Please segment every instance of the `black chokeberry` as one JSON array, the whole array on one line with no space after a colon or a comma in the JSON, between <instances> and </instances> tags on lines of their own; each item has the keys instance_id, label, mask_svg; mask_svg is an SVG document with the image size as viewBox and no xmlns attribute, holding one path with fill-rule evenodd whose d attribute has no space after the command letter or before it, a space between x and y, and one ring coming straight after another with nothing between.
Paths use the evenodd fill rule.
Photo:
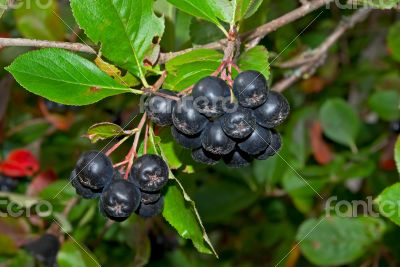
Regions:
<instances>
[{"instance_id":1,"label":"black chokeberry","mask_svg":"<svg viewBox=\"0 0 400 267\"><path fill-rule=\"evenodd\" d=\"M181 132L188 135L194 135L200 133L208 123L208 119L194 108L193 102L192 98L188 96L183 98L177 102L173 110L172 118L174 126Z\"/></svg>"},{"instance_id":2,"label":"black chokeberry","mask_svg":"<svg viewBox=\"0 0 400 267\"><path fill-rule=\"evenodd\" d=\"M223 159L225 163L228 167L235 168L244 167L249 165L252 161L252 157L246 153L237 148L236 149L227 155L223 156Z\"/></svg>"},{"instance_id":3,"label":"black chokeberry","mask_svg":"<svg viewBox=\"0 0 400 267\"><path fill-rule=\"evenodd\" d=\"M176 103L176 100L161 96L157 95L151 95L147 100L145 104L145 109L149 118L156 124L160 126L166 126L172 124L172 110ZM172 91L165 89L161 89L157 92L167 95L176 97L176 93Z\"/></svg>"},{"instance_id":4,"label":"black chokeberry","mask_svg":"<svg viewBox=\"0 0 400 267\"><path fill-rule=\"evenodd\" d=\"M73 170L71 173L70 177L70 181L73 187L74 187L77 194L86 199L93 199L99 197L101 193L101 189L96 190L83 186L78 178L76 170Z\"/></svg>"},{"instance_id":5,"label":"black chokeberry","mask_svg":"<svg viewBox=\"0 0 400 267\"><path fill-rule=\"evenodd\" d=\"M207 151L202 147L201 148L195 149L193 150L191 154L194 161L205 164L209 165L213 165L217 163L222 158L220 157L222 156L213 154Z\"/></svg>"},{"instance_id":6,"label":"black chokeberry","mask_svg":"<svg viewBox=\"0 0 400 267\"><path fill-rule=\"evenodd\" d=\"M33 256L46 267L52 267L56 266L57 255L60 248L60 243L57 237L53 235L49 234L45 234L38 239L24 245L23 246L24 249Z\"/></svg>"},{"instance_id":7,"label":"black chokeberry","mask_svg":"<svg viewBox=\"0 0 400 267\"><path fill-rule=\"evenodd\" d=\"M195 135L187 135L179 131L176 127L172 126L171 129L172 135L176 142L185 148L189 149L193 149L201 147L201 133L199 133Z\"/></svg>"},{"instance_id":8,"label":"black chokeberry","mask_svg":"<svg viewBox=\"0 0 400 267\"><path fill-rule=\"evenodd\" d=\"M0 192L11 192L15 190L17 188L18 184L18 180L10 177L5 176L0 174Z\"/></svg>"},{"instance_id":9,"label":"black chokeberry","mask_svg":"<svg viewBox=\"0 0 400 267\"><path fill-rule=\"evenodd\" d=\"M201 137L203 148L208 151L214 154L221 155L226 155L234 149L235 145L235 141L226 135L222 128L220 119L209 123L202 133Z\"/></svg>"},{"instance_id":10,"label":"black chokeberry","mask_svg":"<svg viewBox=\"0 0 400 267\"><path fill-rule=\"evenodd\" d=\"M287 117L289 113L290 109L289 103L283 95L278 92L271 91L268 96L267 101L262 105L254 110L254 114L256 118L258 124L264 127L269 128L273 128L281 124Z\"/></svg>"},{"instance_id":11,"label":"black chokeberry","mask_svg":"<svg viewBox=\"0 0 400 267\"><path fill-rule=\"evenodd\" d=\"M164 206L164 197L162 196L154 203L147 204L141 203L139 207L136 211L136 213L140 216L144 218L150 218L158 215L162 213Z\"/></svg>"},{"instance_id":12,"label":"black chokeberry","mask_svg":"<svg viewBox=\"0 0 400 267\"><path fill-rule=\"evenodd\" d=\"M107 185L111 180L113 176L114 172L113 166L111 161L104 153L96 151L91 151L83 154L78 161L76 167L76 171L79 180L83 186L96 190L100 189Z\"/></svg>"},{"instance_id":13,"label":"black chokeberry","mask_svg":"<svg viewBox=\"0 0 400 267\"><path fill-rule=\"evenodd\" d=\"M226 113L221 119L222 127L225 133L229 136L233 138L242 139L248 136L253 132L256 125L256 120L252 113L252 110L245 108L240 107L235 111L230 113Z\"/></svg>"},{"instance_id":14,"label":"black chokeberry","mask_svg":"<svg viewBox=\"0 0 400 267\"><path fill-rule=\"evenodd\" d=\"M272 133L271 138L271 142L269 146L263 151L259 154L255 156L255 159L262 160L264 160L274 155L280 150L282 143L282 141L280 133L275 130L271 130Z\"/></svg>"},{"instance_id":15,"label":"black chokeberry","mask_svg":"<svg viewBox=\"0 0 400 267\"><path fill-rule=\"evenodd\" d=\"M141 203L145 204L149 204L157 202L160 199L161 195L160 191L154 192L146 192L142 191L141 194Z\"/></svg>"},{"instance_id":16,"label":"black chokeberry","mask_svg":"<svg viewBox=\"0 0 400 267\"><path fill-rule=\"evenodd\" d=\"M131 175L135 184L143 191L149 192L153 192L158 191L167 184L169 176L169 171L168 167L166 163L160 156L156 155L146 154L137 159L132 166Z\"/></svg>"},{"instance_id":17,"label":"black chokeberry","mask_svg":"<svg viewBox=\"0 0 400 267\"><path fill-rule=\"evenodd\" d=\"M227 103L230 98L230 90L228 85L221 79L217 77L209 76L202 79L196 83L192 91L192 95L194 99L194 105L197 110L208 117L214 118L223 115L224 111L223 107L225 103Z\"/></svg>"},{"instance_id":18,"label":"black chokeberry","mask_svg":"<svg viewBox=\"0 0 400 267\"><path fill-rule=\"evenodd\" d=\"M139 206L141 198L141 193L138 187L134 184L126 180L122 179L116 179L111 182L104 190L101 195L100 200L100 206L104 212L110 219L123 220L131 215Z\"/></svg>"},{"instance_id":19,"label":"black chokeberry","mask_svg":"<svg viewBox=\"0 0 400 267\"><path fill-rule=\"evenodd\" d=\"M269 91L267 87L267 82L263 74L257 71L243 71L235 78L233 86L233 91L240 105L244 106L242 107L254 108L263 104L267 99Z\"/></svg>"},{"instance_id":20,"label":"black chokeberry","mask_svg":"<svg viewBox=\"0 0 400 267\"><path fill-rule=\"evenodd\" d=\"M262 127L257 125L255 128L253 133L246 139L242 142L238 143L239 148L244 152L245 152L251 155L256 155L260 153L268 147L271 141L271 131Z\"/></svg>"}]
</instances>

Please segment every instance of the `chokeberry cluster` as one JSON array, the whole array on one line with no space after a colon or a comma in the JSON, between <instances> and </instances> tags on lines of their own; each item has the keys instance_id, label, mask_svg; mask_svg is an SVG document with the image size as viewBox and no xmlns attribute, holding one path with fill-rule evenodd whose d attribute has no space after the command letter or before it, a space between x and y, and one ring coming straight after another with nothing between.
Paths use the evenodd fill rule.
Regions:
<instances>
[{"instance_id":1,"label":"chokeberry cluster","mask_svg":"<svg viewBox=\"0 0 400 267\"><path fill-rule=\"evenodd\" d=\"M114 169L111 160L103 153L96 151L91 151L83 154L78 161L75 168L71 173L70 180L77 193L84 198L90 199L99 198L99 209L103 215L115 221L125 221L131 214L135 212L140 216L146 218L156 216L162 212L164 205L164 200L160 190L167 184L169 175L169 170L165 161L160 156L147 154L140 157L135 161L129 174L125 180L119 171Z\"/></svg>"},{"instance_id":2,"label":"chokeberry cluster","mask_svg":"<svg viewBox=\"0 0 400 267\"><path fill-rule=\"evenodd\" d=\"M205 77L195 84L191 95L183 97L178 101L158 95L151 95L146 102L145 109L151 120L161 126L172 125L172 134L177 143L188 149L192 149L192 157L195 161L211 165L223 160L228 167L240 167L248 165L253 159L264 160L276 153L281 148L281 136L274 128L279 125L287 118L290 108L287 100L282 94L269 90L266 78L258 71L244 71L237 76L233 83L232 90L224 80L213 76ZM162 93L172 96L177 96L174 92L162 89Z\"/></svg>"}]
</instances>

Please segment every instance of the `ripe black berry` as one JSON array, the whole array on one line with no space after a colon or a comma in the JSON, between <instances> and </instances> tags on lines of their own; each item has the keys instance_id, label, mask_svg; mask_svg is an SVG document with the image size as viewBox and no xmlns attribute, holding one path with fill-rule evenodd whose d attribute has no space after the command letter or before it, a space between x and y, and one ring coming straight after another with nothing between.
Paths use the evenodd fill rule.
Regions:
<instances>
[{"instance_id":1,"label":"ripe black berry","mask_svg":"<svg viewBox=\"0 0 400 267\"><path fill-rule=\"evenodd\" d=\"M219 120L209 123L203 132L201 138L204 149L214 154L221 155L226 155L234 149L235 145L235 141L234 141L226 135L222 128L220 119Z\"/></svg>"},{"instance_id":2,"label":"ripe black berry","mask_svg":"<svg viewBox=\"0 0 400 267\"><path fill-rule=\"evenodd\" d=\"M104 190L100 198L100 206L103 210L106 215L111 219L124 219L130 216L139 206L141 198L141 193L139 189L132 183L126 180L121 179L117 179L112 181Z\"/></svg>"},{"instance_id":3,"label":"ripe black berry","mask_svg":"<svg viewBox=\"0 0 400 267\"><path fill-rule=\"evenodd\" d=\"M10 177L4 176L0 174L0 192L10 192L14 191L17 187L18 186L18 182L17 180Z\"/></svg>"},{"instance_id":4,"label":"ripe black berry","mask_svg":"<svg viewBox=\"0 0 400 267\"><path fill-rule=\"evenodd\" d=\"M86 187L90 188L95 190L100 189L107 185L111 180L113 176L114 171L112 163L110 159L103 153L96 151L91 151L83 154L78 161L76 166L76 170L80 183Z\"/></svg>"},{"instance_id":5,"label":"ripe black berry","mask_svg":"<svg viewBox=\"0 0 400 267\"><path fill-rule=\"evenodd\" d=\"M230 113L226 113L221 119L222 127L225 133L229 136L233 138L242 139L248 136L253 132L256 125L256 120L252 113L252 110L244 108L239 107L235 112Z\"/></svg>"},{"instance_id":6,"label":"ripe black berry","mask_svg":"<svg viewBox=\"0 0 400 267\"><path fill-rule=\"evenodd\" d=\"M174 126L181 132L190 135L194 135L201 132L204 128L208 122L208 119L196 110L193 105L193 100L189 97L184 97L179 101L177 102L173 110L172 118Z\"/></svg>"},{"instance_id":7,"label":"ripe black berry","mask_svg":"<svg viewBox=\"0 0 400 267\"><path fill-rule=\"evenodd\" d=\"M179 131L176 127L172 126L171 129L172 135L177 143L184 147L184 148L191 149L197 148L201 147L201 133L199 133L195 135L187 135Z\"/></svg>"},{"instance_id":8,"label":"ripe black berry","mask_svg":"<svg viewBox=\"0 0 400 267\"><path fill-rule=\"evenodd\" d=\"M281 136L278 131L272 130L270 131L272 132L271 139L271 143L267 148L267 149L263 151L259 154L254 157L259 160L264 160L276 154L280 149L282 144Z\"/></svg>"},{"instance_id":9,"label":"ripe black berry","mask_svg":"<svg viewBox=\"0 0 400 267\"><path fill-rule=\"evenodd\" d=\"M162 213L164 206L164 197L162 196L159 200L154 203L148 204L141 203L139 207L136 212L138 215L144 218L148 218L156 216Z\"/></svg>"},{"instance_id":10,"label":"ripe black berry","mask_svg":"<svg viewBox=\"0 0 400 267\"><path fill-rule=\"evenodd\" d=\"M237 144L242 151L247 153L251 155L256 155L260 153L268 147L271 141L271 131L262 127L257 125L252 134L246 139L242 142Z\"/></svg>"},{"instance_id":11,"label":"ripe black berry","mask_svg":"<svg viewBox=\"0 0 400 267\"><path fill-rule=\"evenodd\" d=\"M229 154L222 157L225 163L228 167L237 168L247 166L251 163L252 159L251 156L237 148Z\"/></svg>"},{"instance_id":12,"label":"ripe black berry","mask_svg":"<svg viewBox=\"0 0 400 267\"><path fill-rule=\"evenodd\" d=\"M76 170L73 170L71 173L70 177L70 181L72 185L75 189L77 194L86 199L93 199L99 197L101 193L101 189L99 190L95 190L86 187L81 184L76 174L77 174Z\"/></svg>"},{"instance_id":13,"label":"ripe black berry","mask_svg":"<svg viewBox=\"0 0 400 267\"><path fill-rule=\"evenodd\" d=\"M228 85L221 79L217 77L209 76L204 78L197 82L192 91L192 95L194 99L195 108L201 113L207 116L212 118L220 116L224 113L223 106L226 101L229 100L230 94L230 90Z\"/></svg>"},{"instance_id":14,"label":"ripe black berry","mask_svg":"<svg viewBox=\"0 0 400 267\"><path fill-rule=\"evenodd\" d=\"M60 248L60 243L57 237L53 235L49 234L45 234L38 239L27 244L22 247L32 255L40 262L47 267L51 267L56 266L56 261L58 252Z\"/></svg>"},{"instance_id":15,"label":"ripe black berry","mask_svg":"<svg viewBox=\"0 0 400 267\"><path fill-rule=\"evenodd\" d=\"M160 126L166 126L172 124L172 110L176 103L175 100L156 95L151 95L147 100L145 104L145 109L149 118L156 124ZM175 92L165 89L161 89L157 92L172 96L176 96Z\"/></svg>"},{"instance_id":16,"label":"ripe black berry","mask_svg":"<svg viewBox=\"0 0 400 267\"><path fill-rule=\"evenodd\" d=\"M268 96L267 101L262 105L254 110L254 114L257 120L257 123L262 126L268 128L273 128L277 126L283 122L287 117L289 113L290 107L285 97L281 94L277 92L272 91Z\"/></svg>"},{"instance_id":17,"label":"ripe black berry","mask_svg":"<svg viewBox=\"0 0 400 267\"><path fill-rule=\"evenodd\" d=\"M136 160L132 168L131 174L135 184L143 191L152 192L159 191L168 182L169 172L168 167L166 163L161 157L156 155L146 154Z\"/></svg>"},{"instance_id":18,"label":"ripe black berry","mask_svg":"<svg viewBox=\"0 0 400 267\"><path fill-rule=\"evenodd\" d=\"M149 204L157 202L160 199L161 195L160 191L156 191L158 192L141 192L141 203L145 204Z\"/></svg>"},{"instance_id":19,"label":"ripe black berry","mask_svg":"<svg viewBox=\"0 0 400 267\"><path fill-rule=\"evenodd\" d=\"M268 94L267 82L264 76L260 72L254 71L244 71L238 75L234 81L233 87L233 91L238 101L243 107L254 108L261 105L267 100Z\"/></svg>"},{"instance_id":20,"label":"ripe black berry","mask_svg":"<svg viewBox=\"0 0 400 267\"><path fill-rule=\"evenodd\" d=\"M221 157L222 156L213 154L207 151L203 148L202 147L192 151L192 156L193 160L199 163L207 164L208 165L212 165L217 164Z\"/></svg>"}]
</instances>

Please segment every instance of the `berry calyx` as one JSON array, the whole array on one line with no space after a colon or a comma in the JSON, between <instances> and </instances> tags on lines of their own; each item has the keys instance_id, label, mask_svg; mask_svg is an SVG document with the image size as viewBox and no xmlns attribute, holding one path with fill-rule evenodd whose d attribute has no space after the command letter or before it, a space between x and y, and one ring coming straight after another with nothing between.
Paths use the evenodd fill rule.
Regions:
<instances>
[{"instance_id":1,"label":"berry calyx","mask_svg":"<svg viewBox=\"0 0 400 267\"><path fill-rule=\"evenodd\" d=\"M151 203L147 204L141 203L139 207L136 211L136 213L140 216L144 218L149 218L154 217L162 213L164 206L164 197L160 197L155 203Z\"/></svg>"},{"instance_id":2,"label":"berry calyx","mask_svg":"<svg viewBox=\"0 0 400 267\"><path fill-rule=\"evenodd\" d=\"M76 173L81 184L88 188L95 190L101 189L105 187L111 180L113 176L114 172L113 166L111 161L104 153L96 151L91 151L83 154L78 161L76 167Z\"/></svg>"},{"instance_id":3,"label":"berry calyx","mask_svg":"<svg viewBox=\"0 0 400 267\"><path fill-rule=\"evenodd\" d=\"M173 110L172 118L174 126L181 132L188 135L194 135L200 133L208 123L208 119L197 111L194 107L193 100L189 97L184 97L179 101L177 102Z\"/></svg>"},{"instance_id":4,"label":"berry calyx","mask_svg":"<svg viewBox=\"0 0 400 267\"><path fill-rule=\"evenodd\" d=\"M268 96L267 101L262 105L254 110L254 114L257 120L257 123L262 126L268 128L273 128L279 125L286 119L289 114L290 107L287 100L283 95L278 92L271 91Z\"/></svg>"},{"instance_id":5,"label":"berry calyx","mask_svg":"<svg viewBox=\"0 0 400 267\"><path fill-rule=\"evenodd\" d=\"M145 110L149 118L156 124L160 126L166 126L172 124L172 112L174 105L175 107L176 102L175 100L164 97L157 95L151 95L147 100L145 104ZM175 92L165 89L161 89L157 91L167 95L173 96L177 96Z\"/></svg>"},{"instance_id":6,"label":"berry calyx","mask_svg":"<svg viewBox=\"0 0 400 267\"><path fill-rule=\"evenodd\" d=\"M147 154L142 156L136 160L132 167L131 174L134 182L142 191L151 192L159 191L163 187L165 186L168 181L169 175L169 171L168 167L166 163L160 156L156 155Z\"/></svg>"},{"instance_id":7,"label":"berry calyx","mask_svg":"<svg viewBox=\"0 0 400 267\"><path fill-rule=\"evenodd\" d=\"M193 149L201 147L201 133L199 133L195 135L187 135L179 131L176 127L172 126L171 129L172 135L176 142L182 146L183 147L189 149Z\"/></svg>"},{"instance_id":8,"label":"berry calyx","mask_svg":"<svg viewBox=\"0 0 400 267\"><path fill-rule=\"evenodd\" d=\"M225 133L230 137L238 139L242 139L248 136L253 132L256 125L256 120L252 113L252 110L244 108L239 107L235 112L230 113L226 113L221 119L222 127Z\"/></svg>"},{"instance_id":9,"label":"berry calyx","mask_svg":"<svg viewBox=\"0 0 400 267\"><path fill-rule=\"evenodd\" d=\"M269 91L267 87L267 82L263 74L257 71L244 71L239 74L235 79L233 85L233 91L240 105L244 107L250 108L254 108L263 104L267 99Z\"/></svg>"},{"instance_id":10,"label":"berry calyx","mask_svg":"<svg viewBox=\"0 0 400 267\"><path fill-rule=\"evenodd\" d=\"M255 128L253 133L246 139L242 142L238 144L239 148L244 152L245 152L251 155L256 155L260 153L268 147L271 141L271 131L262 127L257 125Z\"/></svg>"},{"instance_id":11,"label":"berry calyx","mask_svg":"<svg viewBox=\"0 0 400 267\"><path fill-rule=\"evenodd\" d=\"M192 95L194 98L194 105L197 110L208 117L213 118L220 116L224 113L223 106L229 99L230 95L230 90L228 85L221 79L217 77L209 76L202 79L196 83L192 91Z\"/></svg>"},{"instance_id":12,"label":"berry calyx","mask_svg":"<svg viewBox=\"0 0 400 267\"><path fill-rule=\"evenodd\" d=\"M235 145L235 141L234 141L226 135L222 128L220 119L208 124L204 130L201 137L202 144L204 149L214 154L221 155L226 155L234 149Z\"/></svg>"}]
</instances>

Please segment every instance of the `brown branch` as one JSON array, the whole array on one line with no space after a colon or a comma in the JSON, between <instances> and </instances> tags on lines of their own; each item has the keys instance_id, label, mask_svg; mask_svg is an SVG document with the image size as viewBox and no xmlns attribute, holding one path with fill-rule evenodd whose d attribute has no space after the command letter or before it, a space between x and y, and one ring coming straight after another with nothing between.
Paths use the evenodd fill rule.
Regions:
<instances>
[{"instance_id":1,"label":"brown branch","mask_svg":"<svg viewBox=\"0 0 400 267\"><path fill-rule=\"evenodd\" d=\"M80 43L58 42L52 41L38 40L19 38L0 38L0 47L8 47L12 46L17 47L28 47L51 48L60 48L73 51L79 52L83 52L93 54L98 54L92 47Z\"/></svg>"},{"instance_id":2,"label":"brown branch","mask_svg":"<svg viewBox=\"0 0 400 267\"><path fill-rule=\"evenodd\" d=\"M355 12L352 16L348 17L344 17L337 27L327 39L317 48L311 53L307 52L307 56L303 56L304 60L293 60L282 65L291 66L303 65L294 71L294 74L280 81L273 86L272 90L280 92L288 88L297 81L302 78L306 75L308 76L314 73L318 67L322 65L326 57L328 51L331 46L348 30L352 28L355 24L365 20L371 11L371 9L367 8L363 8Z\"/></svg>"}]
</instances>

